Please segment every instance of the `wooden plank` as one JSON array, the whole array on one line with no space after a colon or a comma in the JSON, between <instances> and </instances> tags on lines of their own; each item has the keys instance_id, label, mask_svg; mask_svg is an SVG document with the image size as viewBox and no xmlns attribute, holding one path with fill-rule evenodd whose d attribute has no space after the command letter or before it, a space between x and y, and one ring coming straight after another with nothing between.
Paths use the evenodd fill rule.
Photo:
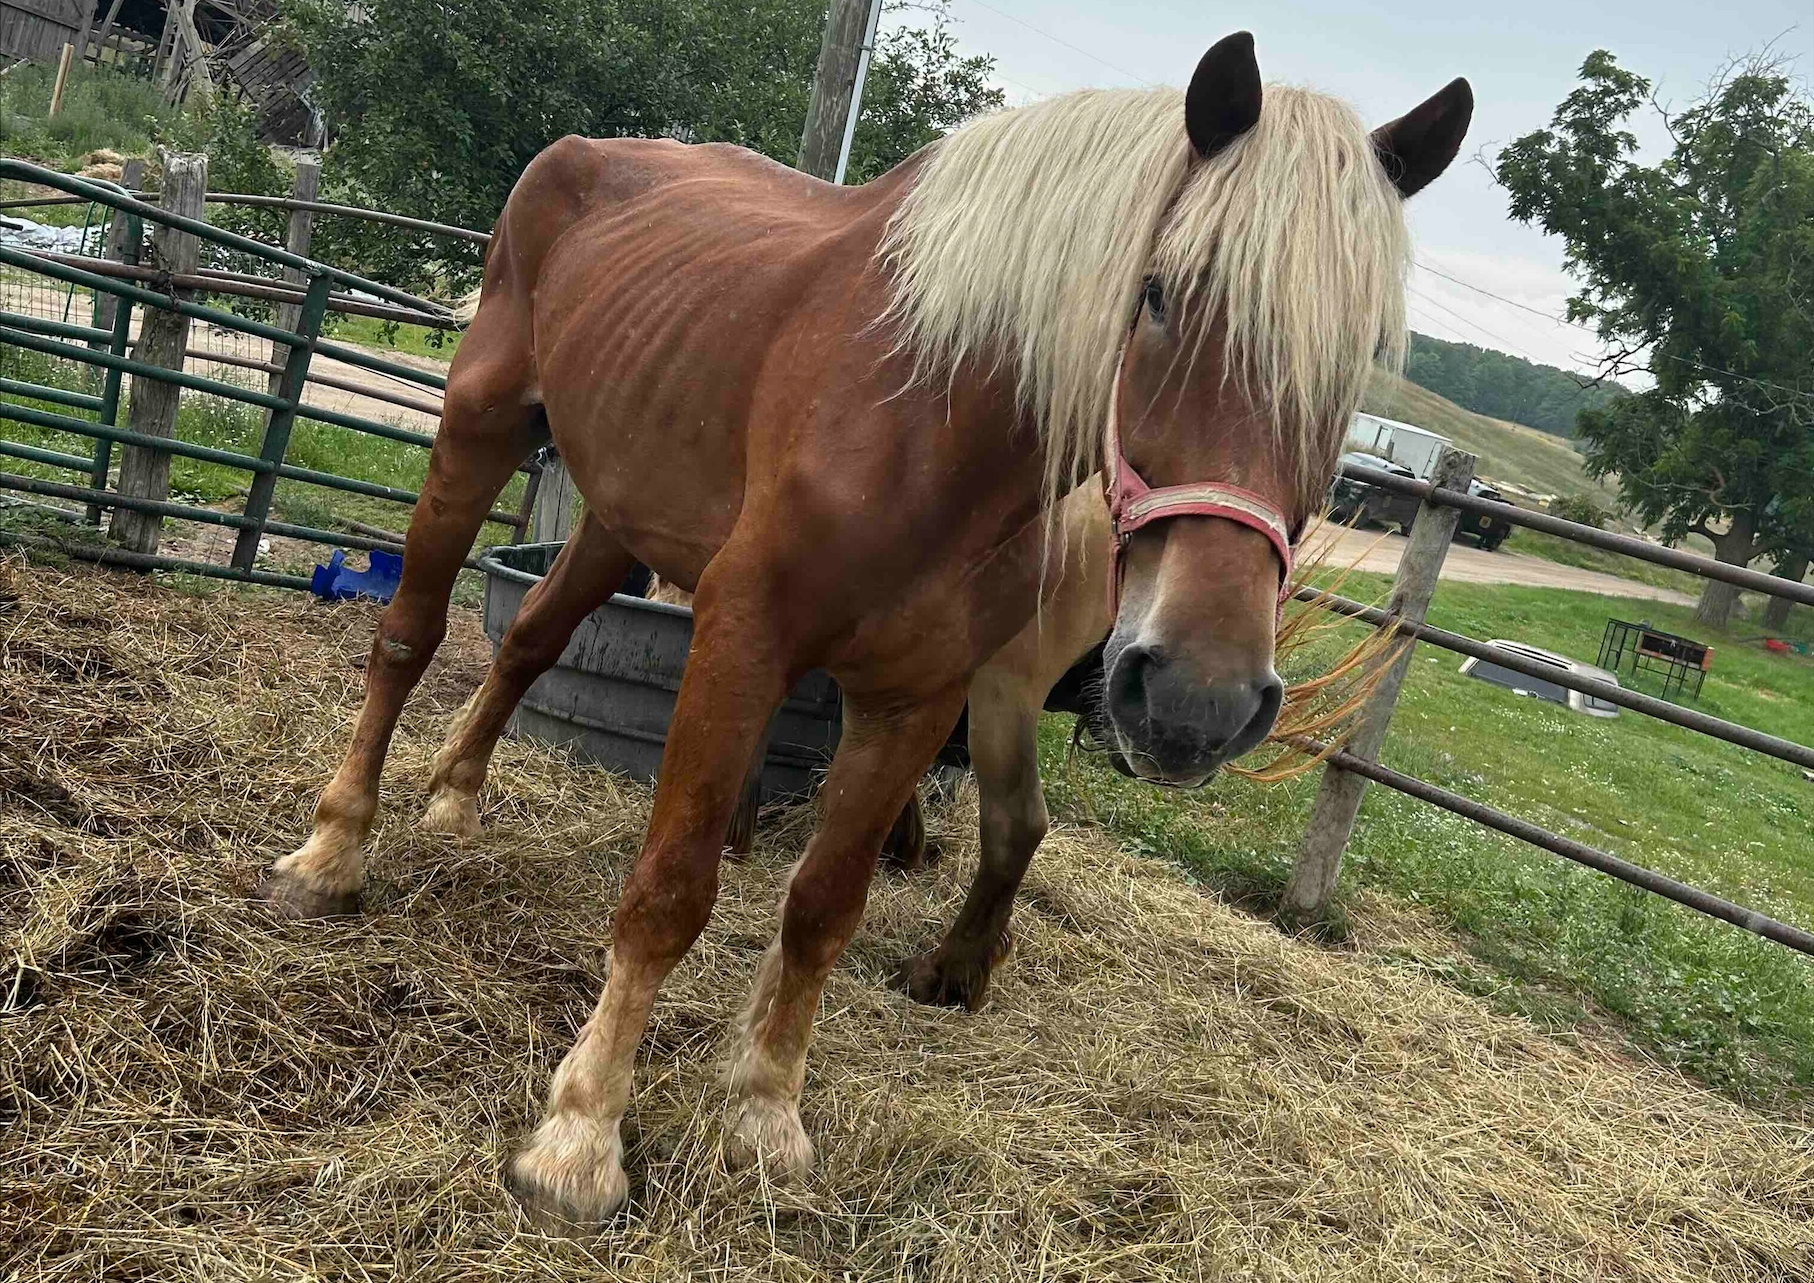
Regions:
<instances>
[{"instance_id":1,"label":"wooden plank","mask_svg":"<svg viewBox=\"0 0 1814 1283\"><path fill-rule=\"evenodd\" d=\"M0 0L0 9L10 9L37 16L66 27L73 31L80 27L84 14L84 0Z\"/></svg>"},{"instance_id":2,"label":"wooden plank","mask_svg":"<svg viewBox=\"0 0 1814 1283\"><path fill-rule=\"evenodd\" d=\"M59 59L62 46L72 40L75 28L19 9L0 6L0 54L40 65L52 65Z\"/></svg>"},{"instance_id":3,"label":"wooden plank","mask_svg":"<svg viewBox=\"0 0 1814 1283\"><path fill-rule=\"evenodd\" d=\"M111 0L95 42L95 61L97 66L101 64L103 52L114 32L114 27L124 0Z\"/></svg>"},{"instance_id":4,"label":"wooden plank","mask_svg":"<svg viewBox=\"0 0 1814 1283\"><path fill-rule=\"evenodd\" d=\"M216 91L206 57L206 47L200 37L194 22L194 11L196 0L174 0L173 7L181 36L187 72L190 78L183 96L192 92L205 101L214 97Z\"/></svg>"}]
</instances>

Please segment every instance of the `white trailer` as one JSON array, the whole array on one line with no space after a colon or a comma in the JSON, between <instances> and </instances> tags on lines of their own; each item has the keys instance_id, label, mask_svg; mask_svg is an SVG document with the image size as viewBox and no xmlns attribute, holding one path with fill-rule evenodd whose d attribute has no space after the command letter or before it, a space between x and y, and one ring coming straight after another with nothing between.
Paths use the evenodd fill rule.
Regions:
<instances>
[{"instance_id":1,"label":"white trailer","mask_svg":"<svg viewBox=\"0 0 1814 1283\"><path fill-rule=\"evenodd\" d=\"M1355 413L1347 437L1347 449L1379 455L1408 468L1421 480L1431 477L1441 447L1452 444L1450 439L1410 424L1366 413Z\"/></svg>"}]
</instances>

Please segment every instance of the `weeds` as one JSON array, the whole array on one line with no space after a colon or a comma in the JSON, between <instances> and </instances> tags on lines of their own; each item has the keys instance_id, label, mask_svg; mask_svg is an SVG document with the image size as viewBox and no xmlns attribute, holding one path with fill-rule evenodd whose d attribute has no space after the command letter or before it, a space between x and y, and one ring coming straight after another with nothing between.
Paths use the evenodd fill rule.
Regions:
<instances>
[{"instance_id":1,"label":"weeds","mask_svg":"<svg viewBox=\"0 0 1814 1283\"><path fill-rule=\"evenodd\" d=\"M72 65L61 109L55 119L46 119L55 75L54 66L21 66L0 81L0 145L10 154L39 161L56 168L69 168L90 152L102 148L129 154L145 154L160 131L168 129L180 113L164 103L160 87L155 82L108 70Z\"/></svg>"}]
</instances>

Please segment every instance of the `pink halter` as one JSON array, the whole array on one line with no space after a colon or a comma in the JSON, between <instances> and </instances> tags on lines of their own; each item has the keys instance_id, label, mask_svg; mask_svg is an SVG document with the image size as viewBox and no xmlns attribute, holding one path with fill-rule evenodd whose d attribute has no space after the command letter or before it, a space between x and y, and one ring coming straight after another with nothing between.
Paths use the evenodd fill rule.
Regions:
<instances>
[{"instance_id":1,"label":"pink halter","mask_svg":"<svg viewBox=\"0 0 1814 1283\"><path fill-rule=\"evenodd\" d=\"M1216 482L1198 482L1155 489L1148 486L1128 462L1120 446L1120 390L1127 352L1125 342L1116 366L1106 429L1104 483L1112 531L1111 561L1108 578L1108 602L1112 619L1117 615L1126 547L1133 532L1155 521L1185 515L1213 516L1230 520L1261 533L1270 541L1281 562L1280 611L1289 595L1294 558L1287 519L1277 507L1262 496L1238 486Z\"/></svg>"}]
</instances>

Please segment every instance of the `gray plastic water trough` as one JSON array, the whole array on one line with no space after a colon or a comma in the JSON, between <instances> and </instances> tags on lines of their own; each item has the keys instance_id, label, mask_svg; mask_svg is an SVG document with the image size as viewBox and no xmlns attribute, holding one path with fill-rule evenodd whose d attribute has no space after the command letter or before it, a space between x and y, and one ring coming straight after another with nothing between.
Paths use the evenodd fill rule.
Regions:
<instances>
[{"instance_id":1,"label":"gray plastic water trough","mask_svg":"<svg viewBox=\"0 0 1814 1283\"><path fill-rule=\"evenodd\" d=\"M655 781L692 637L692 613L688 608L617 594L580 624L556 665L533 684L507 725L508 734L569 746L579 757L646 781ZM770 742L762 774L764 800L805 795L829 761L840 731L840 696L835 682L823 671L808 673L783 703ZM561 544L504 545L485 550L477 564L485 575L484 628L496 649L530 588L547 572Z\"/></svg>"}]
</instances>

